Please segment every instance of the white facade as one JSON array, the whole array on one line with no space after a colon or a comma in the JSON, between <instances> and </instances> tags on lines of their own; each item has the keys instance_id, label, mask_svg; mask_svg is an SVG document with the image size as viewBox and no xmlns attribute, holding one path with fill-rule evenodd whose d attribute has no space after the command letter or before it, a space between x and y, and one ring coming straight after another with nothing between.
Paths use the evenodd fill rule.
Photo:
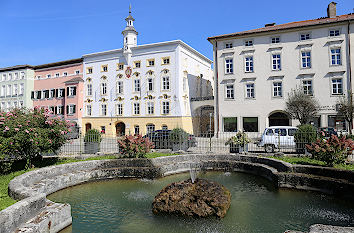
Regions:
<instances>
[{"instance_id":1,"label":"white facade","mask_svg":"<svg viewBox=\"0 0 354 233\"><path fill-rule=\"evenodd\" d=\"M107 51L84 55L84 79L85 83L84 104L84 111L83 115L90 124L95 124L94 120L102 122L102 118L110 119L114 118L114 122L124 122L126 131L134 132L134 124L131 119L152 119L146 122L161 121L163 117L167 118L184 117L191 117L190 98L208 96L212 95L213 75L211 68L211 61L182 41L178 40L144 45L137 45L137 33L132 24L134 20L130 14L127 18L127 26L122 33L124 38L122 49ZM107 123L96 123L101 125L101 129L108 129ZM146 133L145 126L141 126L140 133Z\"/></svg>"},{"instance_id":2,"label":"white facade","mask_svg":"<svg viewBox=\"0 0 354 233\"><path fill-rule=\"evenodd\" d=\"M348 127L341 117L337 115L336 105L339 98L352 90L350 82L353 71L353 54L348 54L354 51L354 27L353 23L354 15L346 15L333 18L337 21L330 21L311 26L304 21L303 25L298 27L276 26L271 25L269 31L266 27L258 31L254 30L209 38L214 47L215 75L217 96L215 100L216 106L216 115L215 128L220 132L231 132L243 130L257 134L262 132L267 126L282 125L297 126L299 122L289 119L287 124L287 116L284 111L286 99L291 89L302 88L305 93L309 94L309 98L315 97L319 101L320 109L318 118L313 120L313 124L320 127L333 127L339 130L344 130ZM272 27L280 28L274 31Z\"/></svg>"},{"instance_id":3,"label":"white facade","mask_svg":"<svg viewBox=\"0 0 354 233\"><path fill-rule=\"evenodd\" d=\"M21 107L31 108L33 105L31 98L31 91L33 90L34 80L34 71L32 67L27 65L22 65L18 66L10 67L0 69L0 111L8 111L14 108L23 108Z\"/></svg>"}]
</instances>

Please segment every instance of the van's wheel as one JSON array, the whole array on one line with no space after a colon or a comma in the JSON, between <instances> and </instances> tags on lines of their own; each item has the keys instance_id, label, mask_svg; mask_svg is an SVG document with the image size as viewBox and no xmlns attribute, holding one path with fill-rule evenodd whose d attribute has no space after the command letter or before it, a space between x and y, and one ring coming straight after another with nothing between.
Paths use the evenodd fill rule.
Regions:
<instances>
[{"instance_id":1,"label":"van's wheel","mask_svg":"<svg viewBox=\"0 0 354 233\"><path fill-rule=\"evenodd\" d=\"M268 144L266 145L265 146L265 151L266 153L270 153L274 152L274 145Z\"/></svg>"}]
</instances>

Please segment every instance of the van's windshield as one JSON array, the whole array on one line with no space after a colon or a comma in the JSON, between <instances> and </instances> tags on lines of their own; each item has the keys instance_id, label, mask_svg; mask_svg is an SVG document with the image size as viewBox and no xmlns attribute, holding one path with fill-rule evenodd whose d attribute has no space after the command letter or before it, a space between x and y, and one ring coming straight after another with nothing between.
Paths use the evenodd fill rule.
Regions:
<instances>
[{"instance_id":1,"label":"van's windshield","mask_svg":"<svg viewBox=\"0 0 354 233\"><path fill-rule=\"evenodd\" d=\"M279 135L280 136L286 136L287 134L286 129L275 129L275 131L274 129L275 133Z\"/></svg>"}]
</instances>

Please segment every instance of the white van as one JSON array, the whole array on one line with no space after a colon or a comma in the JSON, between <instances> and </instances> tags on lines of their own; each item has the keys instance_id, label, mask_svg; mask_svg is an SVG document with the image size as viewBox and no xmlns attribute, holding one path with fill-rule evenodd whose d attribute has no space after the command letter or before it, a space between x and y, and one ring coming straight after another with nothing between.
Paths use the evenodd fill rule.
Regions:
<instances>
[{"instance_id":1,"label":"white van","mask_svg":"<svg viewBox=\"0 0 354 233\"><path fill-rule=\"evenodd\" d=\"M291 149L295 148L296 144L294 140L294 135L298 128L289 126L273 126L265 129L264 133L262 135L261 140L258 145L264 147L265 151L268 153L274 152L275 147L276 148L287 148Z\"/></svg>"}]
</instances>

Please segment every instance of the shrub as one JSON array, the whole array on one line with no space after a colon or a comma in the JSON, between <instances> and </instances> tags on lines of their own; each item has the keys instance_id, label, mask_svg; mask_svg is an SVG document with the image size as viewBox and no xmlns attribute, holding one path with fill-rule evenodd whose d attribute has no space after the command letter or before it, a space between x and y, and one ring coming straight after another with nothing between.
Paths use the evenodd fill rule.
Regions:
<instances>
[{"instance_id":1,"label":"shrub","mask_svg":"<svg viewBox=\"0 0 354 233\"><path fill-rule=\"evenodd\" d=\"M175 144L184 142L188 140L189 135L186 131L181 128L177 128L173 129L170 133L169 138L171 142Z\"/></svg>"},{"instance_id":2,"label":"shrub","mask_svg":"<svg viewBox=\"0 0 354 233\"><path fill-rule=\"evenodd\" d=\"M244 145L250 142L250 140L247 135L246 133L242 132L237 132L235 136L231 137L225 144L226 145L232 144L237 145Z\"/></svg>"},{"instance_id":3,"label":"shrub","mask_svg":"<svg viewBox=\"0 0 354 233\"><path fill-rule=\"evenodd\" d=\"M344 163L345 159L347 159L348 155L352 153L354 146L353 140L348 139L344 136L339 138L333 134L330 138L326 139L318 139L310 145L306 145L308 151L312 154L315 159L325 162L327 165L332 166L335 164L339 164Z\"/></svg>"},{"instance_id":4,"label":"shrub","mask_svg":"<svg viewBox=\"0 0 354 233\"><path fill-rule=\"evenodd\" d=\"M32 165L31 164L32 159L39 156L43 153L56 151L68 140L64 137L69 131L69 122L59 118L54 118L50 117L48 109L35 108L31 110L22 108L24 109L15 109L9 112L0 112L0 159L12 160L25 159L27 167Z\"/></svg>"},{"instance_id":5,"label":"shrub","mask_svg":"<svg viewBox=\"0 0 354 233\"><path fill-rule=\"evenodd\" d=\"M84 138L84 142L93 142L100 143L102 141L102 137L100 132L96 129L91 129L87 131Z\"/></svg>"},{"instance_id":6,"label":"shrub","mask_svg":"<svg viewBox=\"0 0 354 233\"><path fill-rule=\"evenodd\" d=\"M296 144L296 150L301 153L304 153L305 145L308 144L315 142L318 137L316 129L315 130L314 126L307 124L303 125L300 125L294 135L294 140Z\"/></svg>"},{"instance_id":7,"label":"shrub","mask_svg":"<svg viewBox=\"0 0 354 233\"><path fill-rule=\"evenodd\" d=\"M129 135L125 136L117 141L119 146L120 153L125 157L130 158L143 158L154 146L152 142L147 138L144 138L140 135L135 136Z\"/></svg>"}]
</instances>

